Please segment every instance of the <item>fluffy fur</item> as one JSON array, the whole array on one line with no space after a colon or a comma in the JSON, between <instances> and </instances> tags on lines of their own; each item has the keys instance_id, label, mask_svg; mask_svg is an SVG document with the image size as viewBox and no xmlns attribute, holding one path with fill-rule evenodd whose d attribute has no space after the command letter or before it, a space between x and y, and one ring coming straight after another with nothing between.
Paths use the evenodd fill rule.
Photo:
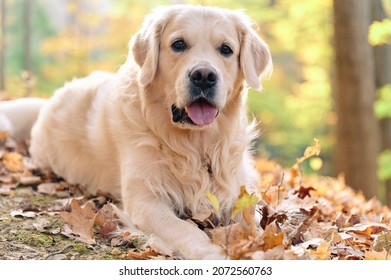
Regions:
<instances>
[{"instance_id":1,"label":"fluffy fur","mask_svg":"<svg viewBox=\"0 0 391 280\"><path fill-rule=\"evenodd\" d=\"M259 78L271 69L271 57L267 46L257 35L251 26L251 22L243 13L210 7L178 5L157 10L148 16L140 30L131 40L127 60L117 73L96 72L85 78L74 80L57 91L48 105L43 108L33 129L30 152L41 168L49 168L73 183L79 183L92 193L99 189L112 193L122 199L124 211L131 222L144 232L156 235L185 258L194 259L223 259L225 255L221 247L213 245L205 233L182 219L198 214L213 211L211 203L205 196L206 191L213 193L219 200L222 218L229 218L231 209L237 198L240 186L255 187L258 180L248 148L254 132L246 116L243 88L245 79L253 88L260 88ZM172 106L188 109L191 104L189 73L200 65L217 72L217 81L208 100L219 113L211 124L203 126L173 120ZM185 41L187 48L180 51L172 49L173 44L178 38ZM222 55L221 48L225 43L233 52L229 55Z\"/></svg>"}]
</instances>

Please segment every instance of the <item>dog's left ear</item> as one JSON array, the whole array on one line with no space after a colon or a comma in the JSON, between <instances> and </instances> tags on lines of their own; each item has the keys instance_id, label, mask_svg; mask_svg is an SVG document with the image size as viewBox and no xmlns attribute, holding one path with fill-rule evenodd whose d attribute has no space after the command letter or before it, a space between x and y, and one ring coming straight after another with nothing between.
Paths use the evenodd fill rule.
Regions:
<instances>
[{"instance_id":1,"label":"dog's left ear","mask_svg":"<svg viewBox=\"0 0 391 280\"><path fill-rule=\"evenodd\" d=\"M250 25L250 24L246 22L241 27L241 38L240 61L240 67L243 73L245 79L250 86L255 89L260 90L262 89L260 82L262 78L271 74L273 66L272 65L272 60L268 45L261 39Z\"/></svg>"},{"instance_id":2,"label":"dog's left ear","mask_svg":"<svg viewBox=\"0 0 391 280\"><path fill-rule=\"evenodd\" d=\"M159 54L160 42L162 34L163 28L163 22L164 22L161 18L157 19L156 14L152 14L147 17L143 24L141 28L134 36L131 40L129 48L133 57L135 62L139 65L140 69L138 78L141 85L146 86L150 84L154 78L157 70L159 58Z\"/></svg>"}]
</instances>

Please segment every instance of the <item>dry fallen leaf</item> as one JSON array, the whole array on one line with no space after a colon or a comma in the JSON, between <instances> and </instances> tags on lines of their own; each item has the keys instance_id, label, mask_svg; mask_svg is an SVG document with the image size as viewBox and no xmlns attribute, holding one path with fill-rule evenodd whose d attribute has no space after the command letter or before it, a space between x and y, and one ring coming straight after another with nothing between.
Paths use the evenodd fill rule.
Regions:
<instances>
[{"instance_id":1,"label":"dry fallen leaf","mask_svg":"<svg viewBox=\"0 0 391 280\"><path fill-rule=\"evenodd\" d=\"M330 257L331 251L329 248L330 244L327 242L323 242L314 250L309 249L308 252L311 255L315 257L319 260L328 260Z\"/></svg>"},{"instance_id":2,"label":"dry fallen leaf","mask_svg":"<svg viewBox=\"0 0 391 280\"><path fill-rule=\"evenodd\" d=\"M290 168L290 177L289 181L290 185L294 186L301 179L299 175L300 175L300 171L299 170L300 164L309 158L316 155L317 156L319 155L321 151L321 147L318 139L315 138L314 141L315 141L315 145L313 146L307 147L305 151L303 156L297 159L295 164Z\"/></svg>"},{"instance_id":3,"label":"dry fallen leaf","mask_svg":"<svg viewBox=\"0 0 391 280\"><path fill-rule=\"evenodd\" d=\"M311 187L307 187L309 188L302 186L301 187L300 185L299 190L295 191L294 194L297 194L299 198L304 199L306 196L311 197L310 192L311 191L315 191L315 188Z\"/></svg>"},{"instance_id":4,"label":"dry fallen leaf","mask_svg":"<svg viewBox=\"0 0 391 280\"><path fill-rule=\"evenodd\" d=\"M321 151L321 147L318 139L315 138L314 141L315 141L315 145L313 146L307 147L305 151L303 156L298 159L297 160L294 166L295 167L297 168L298 166L299 165L307 159L315 155L317 156L319 155Z\"/></svg>"},{"instance_id":5,"label":"dry fallen leaf","mask_svg":"<svg viewBox=\"0 0 391 280\"><path fill-rule=\"evenodd\" d=\"M118 229L118 220L116 216L115 212L112 207L111 204L105 204L98 212L95 217L95 222L100 228L100 235L104 238L109 238L112 233Z\"/></svg>"},{"instance_id":6,"label":"dry fallen leaf","mask_svg":"<svg viewBox=\"0 0 391 280\"><path fill-rule=\"evenodd\" d=\"M363 224L360 223L353 226L352 227L344 228L343 231L348 232L350 231L359 234L361 234L369 236L372 234L377 234L383 231L387 231L390 230L389 227L384 224L380 223L372 222L368 222Z\"/></svg>"},{"instance_id":7,"label":"dry fallen leaf","mask_svg":"<svg viewBox=\"0 0 391 280\"><path fill-rule=\"evenodd\" d=\"M248 194L245 187L243 185L240 190L240 194L233 208L232 215L232 217L234 217L241 212L250 207L251 207L257 203L259 199L257 196Z\"/></svg>"},{"instance_id":8,"label":"dry fallen leaf","mask_svg":"<svg viewBox=\"0 0 391 280\"><path fill-rule=\"evenodd\" d=\"M139 252L129 250L125 256L124 255L123 259L136 260L147 260L152 258L158 256L158 253L152 250L148 250Z\"/></svg>"},{"instance_id":9,"label":"dry fallen leaf","mask_svg":"<svg viewBox=\"0 0 391 280\"><path fill-rule=\"evenodd\" d=\"M94 221L96 213L92 209L93 206L92 203L88 202L82 208L77 200L73 199L71 202L71 207L72 213L66 212L61 212L60 215L63 220L71 226L71 230L69 233L69 230L65 231L65 235L70 233L74 236L69 236L88 244L95 244L95 241L93 229Z\"/></svg>"},{"instance_id":10,"label":"dry fallen leaf","mask_svg":"<svg viewBox=\"0 0 391 280\"><path fill-rule=\"evenodd\" d=\"M391 254L391 232L385 232L376 237L372 244L373 249L378 252L380 252L384 250Z\"/></svg>"},{"instance_id":11,"label":"dry fallen leaf","mask_svg":"<svg viewBox=\"0 0 391 280\"><path fill-rule=\"evenodd\" d=\"M24 165L22 159L22 155L16 152L4 152L2 159L2 162L6 168L8 170L15 173L23 171Z\"/></svg>"},{"instance_id":12,"label":"dry fallen leaf","mask_svg":"<svg viewBox=\"0 0 391 280\"><path fill-rule=\"evenodd\" d=\"M208 190L205 193L206 197L209 199L212 204L212 206L213 206L216 213L219 213L220 206L217 197Z\"/></svg>"},{"instance_id":13,"label":"dry fallen leaf","mask_svg":"<svg viewBox=\"0 0 391 280\"><path fill-rule=\"evenodd\" d=\"M13 211L10 213L12 217L19 217L30 218L34 218L38 216L38 213L33 211L24 211L21 209Z\"/></svg>"},{"instance_id":14,"label":"dry fallen leaf","mask_svg":"<svg viewBox=\"0 0 391 280\"><path fill-rule=\"evenodd\" d=\"M43 194L52 195L56 194L58 186L61 185L58 183L42 183L38 185L37 190L38 192Z\"/></svg>"},{"instance_id":15,"label":"dry fallen leaf","mask_svg":"<svg viewBox=\"0 0 391 280\"><path fill-rule=\"evenodd\" d=\"M21 176L19 180L22 185L33 185L41 183L41 178L37 176Z\"/></svg>"},{"instance_id":16,"label":"dry fallen leaf","mask_svg":"<svg viewBox=\"0 0 391 280\"><path fill-rule=\"evenodd\" d=\"M375 251L366 251L365 254L364 259L367 260L389 260L389 256L390 254L385 250L379 252Z\"/></svg>"},{"instance_id":17,"label":"dry fallen leaf","mask_svg":"<svg viewBox=\"0 0 391 280\"><path fill-rule=\"evenodd\" d=\"M271 249L275 247L283 244L284 233L278 229L276 223L272 223L268 225L267 225L263 234L263 241L264 243L263 248L265 251Z\"/></svg>"}]
</instances>

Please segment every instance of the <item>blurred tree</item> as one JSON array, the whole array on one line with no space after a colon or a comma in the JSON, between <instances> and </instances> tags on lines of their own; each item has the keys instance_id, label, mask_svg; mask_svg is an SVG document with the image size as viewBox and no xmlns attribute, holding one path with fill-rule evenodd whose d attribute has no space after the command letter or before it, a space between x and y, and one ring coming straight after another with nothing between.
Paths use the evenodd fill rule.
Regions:
<instances>
[{"instance_id":1,"label":"blurred tree","mask_svg":"<svg viewBox=\"0 0 391 280\"><path fill-rule=\"evenodd\" d=\"M23 7L23 38L24 59L23 62L24 66L24 70L29 71L31 71L31 20L32 0L24 0Z\"/></svg>"},{"instance_id":2,"label":"blurred tree","mask_svg":"<svg viewBox=\"0 0 391 280\"><path fill-rule=\"evenodd\" d=\"M31 39L31 17L33 1L31 0L24 0L23 7L23 51L24 55L23 64L24 68L21 76L24 84L25 91L24 96L31 96L34 84L34 77L32 73L32 67L31 54L32 50Z\"/></svg>"},{"instance_id":3,"label":"blurred tree","mask_svg":"<svg viewBox=\"0 0 391 280\"><path fill-rule=\"evenodd\" d=\"M361 189L366 196L370 198L377 195L378 188L377 167L377 157L379 152L380 136L379 126L374 114L373 107L375 99L374 62L372 50L368 42L368 29L371 17L371 1L341 0L334 0L334 19L336 63L336 82L335 103L338 120L336 128L336 163L337 171L345 173L347 184L357 189Z\"/></svg>"},{"instance_id":4,"label":"blurred tree","mask_svg":"<svg viewBox=\"0 0 391 280\"><path fill-rule=\"evenodd\" d=\"M7 16L6 20L7 36L7 50L5 60L7 64L6 73L7 93L17 97L26 95L26 80L31 84L35 81L31 79L31 72L37 79L37 85L35 95L42 94L42 84L46 81L41 79L40 71L42 66L49 58L40 54L40 50L42 38L52 35L54 31L51 24L48 19L46 7L41 4L41 1L27 0L13 0L7 2ZM30 39L30 72L25 72L25 57L26 49L24 46L24 35L25 31L24 26L25 17L26 1L31 2L30 21L31 28L29 33Z\"/></svg>"},{"instance_id":5,"label":"blurred tree","mask_svg":"<svg viewBox=\"0 0 391 280\"><path fill-rule=\"evenodd\" d=\"M6 19L5 21L6 15L6 0L0 0L1 1L0 5L1 5L0 11L1 9L0 15L1 19L0 28L1 39L0 46L0 93L5 91L6 86L5 85L5 67L6 63L5 62L6 42Z\"/></svg>"}]
</instances>

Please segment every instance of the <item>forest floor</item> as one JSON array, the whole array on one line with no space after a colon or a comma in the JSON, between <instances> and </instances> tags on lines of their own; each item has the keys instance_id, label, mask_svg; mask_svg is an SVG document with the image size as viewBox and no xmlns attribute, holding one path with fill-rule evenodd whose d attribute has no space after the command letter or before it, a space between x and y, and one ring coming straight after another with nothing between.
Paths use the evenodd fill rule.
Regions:
<instances>
[{"instance_id":1,"label":"forest floor","mask_svg":"<svg viewBox=\"0 0 391 280\"><path fill-rule=\"evenodd\" d=\"M318 151L316 146L307 149L304 156L292 168L284 169L273 161L257 160L256 166L262 177L259 188L260 200L249 194L243 189L236 206L238 211L243 213L243 222L219 227L216 217L212 216L189 220L210 236L213 242L222 246L225 250L229 259L318 259L323 260L346 259L362 260L371 259L391 259L391 210L375 199L368 200L345 184L343 177L335 178L315 176L302 176L300 169L300 163ZM108 194L102 193L93 196L85 193L77 186L70 184L50 173L37 169L28 156L26 144L20 144L5 136L0 137L0 259L56 259L60 260L87 259L181 259L161 242L138 231L124 228L117 219L113 206L119 203ZM254 223L254 214L257 218Z\"/></svg>"}]
</instances>

